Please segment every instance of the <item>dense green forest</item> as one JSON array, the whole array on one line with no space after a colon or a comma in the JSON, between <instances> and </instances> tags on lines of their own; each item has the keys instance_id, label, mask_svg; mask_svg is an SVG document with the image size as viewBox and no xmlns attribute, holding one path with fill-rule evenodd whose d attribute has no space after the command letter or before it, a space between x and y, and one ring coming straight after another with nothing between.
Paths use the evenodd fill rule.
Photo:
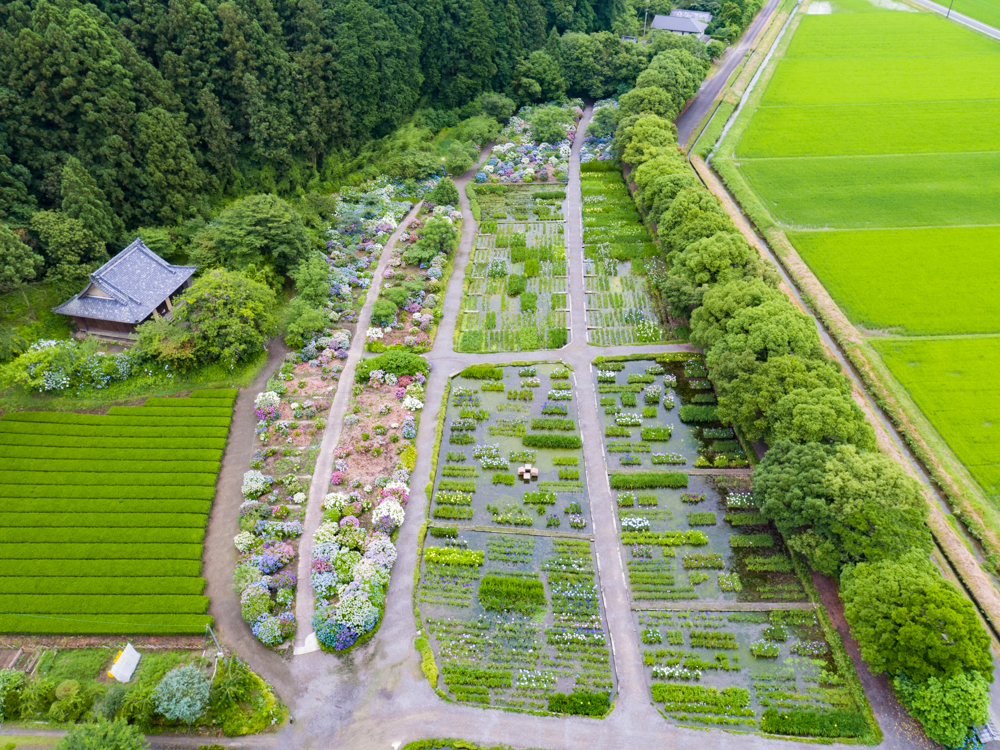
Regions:
<instances>
[{"instance_id":1,"label":"dense green forest","mask_svg":"<svg viewBox=\"0 0 1000 750\"><path fill-rule=\"evenodd\" d=\"M13 0L0 7L0 218L13 228L26 227L33 212L62 207L64 171L74 158L93 179L93 194L110 207L108 243L121 239L122 228L174 224L198 212L209 213L223 198L257 192L299 193L329 188L358 165L353 162L365 144L394 132L407 119L434 130L483 111L482 95L501 91L520 103L571 95L598 97L629 89L655 50L619 41L618 34L641 26L641 14L622 0L264 0L95 0Z\"/></svg>"}]
</instances>

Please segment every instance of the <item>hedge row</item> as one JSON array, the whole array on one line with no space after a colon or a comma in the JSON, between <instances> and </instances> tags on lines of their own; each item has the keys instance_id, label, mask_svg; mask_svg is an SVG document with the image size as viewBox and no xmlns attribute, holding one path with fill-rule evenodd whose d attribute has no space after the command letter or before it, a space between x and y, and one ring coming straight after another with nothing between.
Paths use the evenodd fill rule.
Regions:
<instances>
[{"instance_id":1,"label":"hedge row","mask_svg":"<svg viewBox=\"0 0 1000 750\"><path fill-rule=\"evenodd\" d=\"M679 417L682 422L687 423L695 423L712 422L717 421L716 412L716 406L700 405L685 405L680 407L679 412Z\"/></svg>"},{"instance_id":2,"label":"hedge row","mask_svg":"<svg viewBox=\"0 0 1000 750\"><path fill-rule=\"evenodd\" d=\"M475 364L467 367L461 371L460 376L469 379L492 380L503 380L503 370L491 364Z\"/></svg>"},{"instance_id":3,"label":"hedge row","mask_svg":"<svg viewBox=\"0 0 1000 750\"><path fill-rule=\"evenodd\" d=\"M0 576L49 577L82 578L105 577L126 577L134 575L137 570L165 577L190 576L195 577L200 575L202 563L200 556L195 559L155 559L155 563L147 559L138 560L126 557L112 560L62 559L0 559Z\"/></svg>"},{"instance_id":4,"label":"hedge row","mask_svg":"<svg viewBox=\"0 0 1000 750\"><path fill-rule=\"evenodd\" d=\"M142 634L199 635L205 633L205 626L214 624L214 618L208 615L180 614L169 615L165 614L90 614L79 616L62 614L33 616L27 615L6 615L0 619L0 633L66 634L106 634L121 635Z\"/></svg>"},{"instance_id":5,"label":"hedge row","mask_svg":"<svg viewBox=\"0 0 1000 750\"><path fill-rule=\"evenodd\" d=\"M205 579L191 576L177 577L35 577L5 577L0 577L0 594L35 594L58 595L68 594L87 595L119 595L128 594L171 595L202 595L206 584Z\"/></svg>"},{"instance_id":6,"label":"hedge row","mask_svg":"<svg viewBox=\"0 0 1000 750\"><path fill-rule=\"evenodd\" d=\"M189 394L188 398L224 398L234 401L238 393L238 389L229 388L231 389L206 389L194 390Z\"/></svg>"},{"instance_id":7,"label":"hedge row","mask_svg":"<svg viewBox=\"0 0 1000 750\"><path fill-rule=\"evenodd\" d=\"M82 499L65 497L63 498L9 498L4 500L3 511L10 514L18 513L57 514L66 513L75 515L81 513L108 514L172 514L192 515L204 518L210 511L212 503L208 500L174 499Z\"/></svg>"},{"instance_id":8,"label":"hedge row","mask_svg":"<svg viewBox=\"0 0 1000 750\"><path fill-rule=\"evenodd\" d=\"M199 408L184 408L180 407L168 408L159 408L119 406L109 408L107 414L111 416L146 417L177 419L184 419L193 417L200 418L222 418L230 421L232 409L228 406L220 407L210 406ZM209 401L202 398L203 403Z\"/></svg>"},{"instance_id":9,"label":"hedge row","mask_svg":"<svg viewBox=\"0 0 1000 750\"><path fill-rule=\"evenodd\" d=\"M761 731L767 733L800 736L835 738L844 737L860 737L868 732L867 722L862 714L853 711L835 710L828 711L792 710L780 710L768 707L764 712L761 721Z\"/></svg>"},{"instance_id":10,"label":"hedge row","mask_svg":"<svg viewBox=\"0 0 1000 750\"><path fill-rule=\"evenodd\" d=\"M137 427L142 426L177 426L182 425L212 427L228 427L232 415L214 416L207 416L203 414L197 414L190 416L174 416L169 413L163 416L148 413L140 408L140 414L118 415L83 414L68 412L16 412L4 416L3 421L37 424L115 426Z\"/></svg>"},{"instance_id":11,"label":"hedge row","mask_svg":"<svg viewBox=\"0 0 1000 750\"><path fill-rule=\"evenodd\" d=\"M6 506L0 514L0 534L6 529L40 527L100 527L137 528L143 526L153 528L185 528L204 529L207 521L207 515L202 513L146 513L84 512L10 512Z\"/></svg>"},{"instance_id":12,"label":"hedge row","mask_svg":"<svg viewBox=\"0 0 1000 750\"><path fill-rule=\"evenodd\" d=\"M536 448L559 449L578 449L582 447L582 441L579 435L529 434L522 436L522 443L525 447Z\"/></svg>"},{"instance_id":13,"label":"hedge row","mask_svg":"<svg viewBox=\"0 0 1000 750\"><path fill-rule=\"evenodd\" d=\"M532 418L530 424L531 429L536 430L548 430L571 431L576 430L576 424L575 420L558 418Z\"/></svg>"},{"instance_id":14,"label":"hedge row","mask_svg":"<svg viewBox=\"0 0 1000 750\"><path fill-rule=\"evenodd\" d=\"M74 435L19 433L2 431L5 423L0 422L0 445L5 446L29 447L34 446L96 450L98 445L102 451L106 449L119 449L151 451L170 451L212 450L218 452L220 459L226 444L226 437L170 437L150 436L128 437L103 436L98 440L90 437L85 441Z\"/></svg>"},{"instance_id":15,"label":"hedge row","mask_svg":"<svg viewBox=\"0 0 1000 750\"><path fill-rule=\"evenodd\" d=\"M216 426L177 425L171 421L166 425L147 424L143 426L118 425L105 423L98 425L33 422L20 422L2 418L0 422L0 432L35 435L69 435L90 438L100 437L115 438L182 438L223 438L222 447L228 434L228 425ZM127 442L122 447L128 447Z\"/></svg>"},{"instance_id":16,"label":"hedge row","mask_svg":"<svg viewBox=\"0 0 1000 750\"><path fill-rule=\"evenodd\" d=\"M101 485L76 486L12 484L13 485L0 485L0 498L66 498L89 499L136 499L140 500L161 499L196 500L213 500L215 492L214 486L116 486Z\"/></svg>"},{"instance_id":17,"label":"hedge row","mask_svg":"<svg viewBox=\"0 0 1000 750\"><path fill-rule=\"evenodd\" d=\"M16 612L20 614L55 614L71 612L75 614L154 613L202 614L208 611L209 597L200 595L127 595L105 596L62 594L58 595L11 594L0 594L0 610Z\"/></svg>"},{"instance_id":18,"label":"hedge row","mask_svg":"<svg viewBox=\"0 0 1000 750\"><path fill-rule=\"evenodd\" d=\"M23 560L49 560L53 559L74 560L154 560L187 559L200 561L202 552L202 543L171 544L163 543L109 543L98 546L88 543L27 543L18 545L16 551L7 546L5 551L6 555L15 555Z\"/></svg>"},{"instance_id":19,"label":"hedge row","mask_svg":"<svg viewBox=\"0 0 1000 750\"><path fill-rule=\"evenodd\" d=\"M0 528L0 544L5 544L5 554L18 555L18 547L14 545L30 544L71 543L100 545L109 543L130 544L158 543L169 544L193 544L202 542L205 532L205 528L142 528L59 526L45 526L41 527L20 527ZM94 554L99 555L101 550L97 549Z\"/></svg>"},{"instance_id":20,"label":"hedge row","mask_svg":"<svg viewBox=\"0 0 1000 750\"><path fill-rule=\"evenodd\" d=\"M199 398L195 399L189 398L161 397L148 397L141 408L223 408L227 407L231 408L235 399L233 398Z\"/></svg>"},{"instance_id":21,"label":"hedge row","mask_svg":"<svg viewBox=\"0 0 1000 750\"><path fill-rule=\"evenodd\" d=\"M688 475L682 472L636 472L634 473L612 473L609 478L611 489L681 488L688 487Z\"/></svg>"},{"instance_id":22,"label":"hedge row","mask_svg":"<svg viewBox=\"0 0 1000 750\"><path fill-rule=\"evenodd\" d=\"M216 475L221 464L217 461L154 461L137 458L133 459L97 460L65 457L67 458L53 459L45 457L35 458L4 458L3 469L10 472L46 473L108 473L113 470L131 473L176 473ZM0 475L0 480L4 479L4 475Z\"/></svg>"},{"instance_id":23,"label":"hedge row","mask_svg":"<svg viewBox=\"0 0 1000 750\"><path fill-rule=\"evenodd\" d=\"M0 445L0 458L5 459L25 458L26 459L67 460L111 462L132 461L158 461L175 463L186 462L210 462L218 465L224 451L215 449L187 449L183 448L169 449L119 448L85 447L70 446L50 447L20 445Z\"/></svg>"},{"instance_id":24,"label":"hedge row","mask_svg":"<svg viewBox=\"0 0 1000 750\"><path fill-rule=\"evenodd\" d=\"M140 472L128 473L120 473L113 471L113 465L105 464L105 472L15 471L4 472L0 477L4 485L73 485L130 486L214 486L217 476L212 473L188 473L184 474Z\"/></svg>"}]
</instances>

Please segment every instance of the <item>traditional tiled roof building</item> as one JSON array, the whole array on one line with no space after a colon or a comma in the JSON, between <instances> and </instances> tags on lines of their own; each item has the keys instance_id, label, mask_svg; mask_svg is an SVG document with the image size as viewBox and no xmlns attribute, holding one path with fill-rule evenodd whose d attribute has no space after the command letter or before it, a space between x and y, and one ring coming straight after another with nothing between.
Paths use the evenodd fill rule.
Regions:
<instances>
[{"instance_id":1,"label":"traditional tiled roof building","mask_svg":"<svg viewBox=\"0 0 1000 750\"><path fill-rule=\"evenodd\" d=\"M100 268L92 273L86 288L52 311L73 317L78 331L86 334L115 339L128 339L138 325L156 315L167 316L172 310L172 299L190 285L196 266L174 266L159 257L138 238Z\"/></svg>"}]
</instances>

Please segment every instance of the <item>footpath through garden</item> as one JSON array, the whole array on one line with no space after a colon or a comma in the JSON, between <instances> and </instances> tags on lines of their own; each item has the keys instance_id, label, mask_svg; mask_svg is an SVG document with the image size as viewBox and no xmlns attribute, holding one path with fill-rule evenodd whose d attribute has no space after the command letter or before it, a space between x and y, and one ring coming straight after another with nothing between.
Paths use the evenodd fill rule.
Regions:
<instances>
[{"instance_id":1,"label":"footpath through garden","mask_svg":"<svg viewBox=\"0 0 1000 750\"><path fill-rule=\"evenodd\" d=\"M462 737L479 743L552 748L647 746L661 745L667 736L673 748L702 748L707 740L703 731L671 726L651 703L626 568L623 562L616 502L608 480L603 437L604 416L598 412L593 359L599 355L693 351L687 344L616 347L588 346L584 276L580 151L591 110L588 106L578 128L571 158L565 212L571 322L570 344L559 350L537 357L563 361L573 367L592 520L591 532L596 555L602 615L606 618L616 686L613 709L606 719L542 716L480 708L444 701L432 690L421 670L420 657L413 644L418 633L413 611L419 561L416 552L423 512L428 503L424 485L431 476L432 454L443 395L451 377L470 364L534 358L529 354L455 354L452 335L460 313L463 280L477 233L465 187L476 169L457 180L464 223L444 303L444 314L428 360L432 365L417 437L418 452L405 523L397 540L399 555L392 573L382 624L372 640L336 657L311 648L312 595L299 592L297 613L299 628L294 658L283 658L260 645L244 628L235 597L223 591L233 570L230 560L223 575L210 570L214 614L227 642L275 687L292 709L293 722L279 731L279 746L305 748L387 748L424 737ZM354 369L362 355L365 328L393 242L405 225L405 221L386 245L358 323L358 330L331 410L309 500L299 575L301 586L308 587L309 540L318 523L319 508L331 468L332 453L346 410ZM713 731L709 740L715 748L787 748L797 743L750 734ZM871 701L886 737L881 746L893 750L918 747L912 736L899 730L881 701ZM759 605L762 610L802 610L800 603ZM237 413L252 419L252 397L237 403ZM274 736L260 737L260 747L274 747ZM734 602L723 607L730 612L749 609ZM740 474L746 471L716 469L715 473ZM643 605L646 612L668 607ZM232 521L221 527L231 534Z\"/></svg>"}]
</instances>

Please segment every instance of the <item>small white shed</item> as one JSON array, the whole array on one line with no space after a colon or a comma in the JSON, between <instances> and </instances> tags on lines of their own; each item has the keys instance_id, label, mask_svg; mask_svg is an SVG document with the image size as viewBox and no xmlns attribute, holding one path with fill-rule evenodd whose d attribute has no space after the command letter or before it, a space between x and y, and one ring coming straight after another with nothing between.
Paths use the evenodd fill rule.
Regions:
<instances>
[{"instance_id":1,"label":"small white shed","mask_svg":"<svg viewBox=\"0 0 1000 750\"><path fill-rule=\"evenodd\" d=\"M127 683L132 677L140 659L140 654L133 648L131 644L127 644L124 650L120 652L108 674L117 680L122 683Z\"/></svg>"}]
</instances>

